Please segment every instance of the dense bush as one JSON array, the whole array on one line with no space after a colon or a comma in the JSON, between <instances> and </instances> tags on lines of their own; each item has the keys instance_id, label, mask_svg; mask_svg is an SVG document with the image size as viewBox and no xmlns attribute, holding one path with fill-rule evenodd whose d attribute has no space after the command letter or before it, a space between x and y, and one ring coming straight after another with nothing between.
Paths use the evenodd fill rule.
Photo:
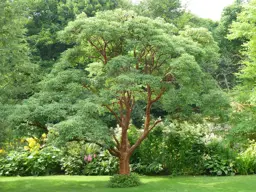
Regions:
<instances>
[{"instance_id":1,"label":"dense bush","mask_svg":"<svg viewBox=\"0 0 256 192\"><path fill-rule=\"evenodd\" d=\"M83 158L84 157L86 153L86 149L91 147L86 144L79 142L73 141L75 142L68 142L63 150L64 152L64 154L62 158L61 159L61 168L67 176L68 175L81 175L82 173L82 171L85 165Z\"/></svg>"},{"instance_id":2,"label":"dense bush","mask_svg":"<svg viewBox=\"0 0 256 192\"><path fill-rule=\"evenodd\" d=\"M239 154L236 161L238 169L239 174L255 174L256 172L256 143L255 141L251 141L247 149Z\"/></svg>"},{"instance_id":3,"label":"dense bush","mask_svg":"<svg viewBox=\"0 0 256 192\"><path fill-rule=\"evenodd\" d=\"M131 171L141 174L150 175L162 174L169 175L198 175L202 174L219 176L241 174L252 174L256 173L256 142L252 141L244 147L245 143L242 145L235 145L223 135L214 133L214 130L210 130L207 124L193 124L186 122L180 123L174 122L168 125L163 125L156 128L135 152L131 159ZM20 147L12 147L10 152L1 149L0 154L0 175L7 176L13 176L18 175L22 176L37 175L67 174L68 175L115 175L118 171L118 159L109 154L109 152L94 144L90 144L82 142L70 142L60 149L50 146L45 146L46 135L43 135L41 139L33 138L22 139L19 143ZM133 127L130 131L131 141L134 142L140 133L139 129Z\"/></svg>"},{"instance_id":4,"label":"dense bush","mask_svg":"<svg viewBox=\"0 0 256 192\"><path fill-rule=\"evenodd\" d=\"M61 160L61 166L66 175L112 175L116 173L117 173L118 165L117 159L108 153L107 151L103 150L98 146L94 144L92 144L81 142L69 142L66 146L64 154L65 154L63 158Z\"/></svg>"},{"instance_id":5,"label":"dense bush","mask_svg":"<svg viewBox=\"0 0 256 192\"><path fill-rule=\"evenodd\" d=\"M197 175L206 173L205 166L205 161L204 157L213 148L207 148L208 143L211 142L210 132L207 123L199 124L194 124L186 122L181 123L177 122L174 122L166 126L157 127L148 137L142 144L135 152L131 160L132 166L132 171L142 174L148 174L152 175L159 174L186 175ZM140 131L133 128L130 135L137 139L139 132ZM215 152L219 153L218 151Z\"/></svg>"},{"instance_id":6,"label":"dense bush","mask_svg":"<svg viewBox=\"0 0 256 192\"><path fill-rule=\"evenodd\" d=\"M82 174L83 166L84 168L84 163L81 157L77 156L66 156L61 159L61 168L67 176L68 175L80 175Z\"/></svg>"},{"instance_id":7,"label":"dense bush","mask_svg":"<svg viewBox=\"0 0 256 192\"><path fill-rule=\"evenodd\" d=\"M213 134L210 134L210 139L208 136L208 139L205 144L206 145L206 149L204 157L204 172L205 174L221 176L228 175L233 175L237 174L237 169L235 161L237 154L234 149L232 149L231 145L228 141L222 140L224 139Z\"/></svg>"},{"instance_id":8,"label":"dense bush","mask_svg":"<svg viewBox=\"0 0 256 192\"><path fill-rule=\"evenodd\" d=\"M208 174L216 176L221 176L234 175L238 172L237 171L235 167L235 161L234 161L230 159L221 159L221 157L217 155L210 156L206 155L205 158L204 164L205 168L205 173Z\"/></svg>"},{"instance_id":9,"label":"dense bush","mask_svg":"<svg viewBox=\"0 0 256 192\"><path fill-rule=\"evenodd\" d=\"M84 168L83 173L85 175L112 175L117 173L118 171L118 162L116 157L114 157L107 152L109 151L102 151L100 154L92 156L90 161L87 160L86 165Z\"/></svg>"},{"instance_id":10,"label":"dense bush","mask_svg":"<svg viewBox=\"0 0 256 192\"><path fill-rule=\"evenodd\" d=\"M205 145L203 139L207 133L206 125L202 124L195 125L186 122L182 123L173 123L166 127L166 139L165 143L166 147L165 156L165 163L169 174L178 175L197 175L203 173L203 156L205 152Z\"/></svg>"},{"instance_id":11,"label":"dense bush","mask_svg":"<svg viewBox=\"0 0 256 192\"><path fill-rule=\"evenodd\" d=\"M174 122L170 124L171 125L156 128L152 133L136 151L132 159L132 171L142 174L149 174L153 175L158 174L187 175L198 175L202 174L211 175L233 175L238 173L238 169L236 160L237 152L232 148L232 144L226 140L224 135L214 133L215 131L219 133L220 130L213 127L206 123L196 124L185 122L182 123ZM140 130L133 129L131 135L137 139Z\"/></svg>"},{"instance_id":12,"label":"dense bush","mask_svg":"<svg viewBox=\"0 0 256 192\"><path fill-rule=\"evenodd\" d=\"M131 167L133 172L136 172L142 174L150 175L155 174L162 174L164 171L163 163L164 161L164 153L166 153L165 148L163 127L156 127L148 137L134 153L131 159ZM131 141L135 141L136 137L137 139L140 132L135 128L134 128L130 130L131 132L130 137L131 135Z\"/></svg>"},{"instance_id":13,"label":"dense bush","mask_svg":"<svg viewBox=\"0 0 256 192\"><path fill-rule=\"evenodd\" d=\"M23 150L21 151L13 151L8 154L3 158L0 159L0 175L5 176L14 176L18 175L23 176L27 176L34 175L32 176L44 175L48 175L57 174L61 173L60 168L60 163L61 151L58 149L54 147L48 147L41 150L33 152Z\"/></svg>"},{"instance_id":14,"label":"dense bush","mask_svg":"<svg viewBox=\"0 0 256 192\"><path fill-rule=\"evenodd\" d=\"M132 173L128 175L122 175L118 174L114 175L110 178L109 185L109 187L114 188L125 188L139 186L141 184L140 179L138 175L134 173Z\"/></svg>"}]
</instances>

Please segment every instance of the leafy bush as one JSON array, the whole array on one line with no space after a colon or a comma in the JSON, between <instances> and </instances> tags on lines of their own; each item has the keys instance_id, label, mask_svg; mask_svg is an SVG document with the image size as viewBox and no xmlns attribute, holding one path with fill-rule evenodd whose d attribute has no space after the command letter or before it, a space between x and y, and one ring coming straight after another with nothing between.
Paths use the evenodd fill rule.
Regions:
<instances>
[{"instance_id":1,"label":"leafy bush","mask_svg":"<svg viewBox=\"0 0 256 192\"><path fill-rule=\"evenodd\" d=\"M83 174L88 175L112 175L117 173L118 171L118 162L116 157L114 157L107 152L109 151L103 151L98 155L94 155L94 156L90 162L87 161L86 165L83 171Z\"/></svg>"},{"instance_id":2,"label":"leafy bush","mask_svg":"<svg viewBox=\"0 0 256 192\"><path fill-rule=\"evenodd\" d=\"M229 175L233 175L237 174L237 169L235 160L237 155L236 151L232 148L230 143L222 138L221 136L218 136L212 133L207 136L205 140L206 148L205 154L204 157L204 169L205 169L204 173L207 174L219 176Z\"/></svg>"},{"instance_id":3,"label":"leafy bush","mask_svg":"<svg viewBox=\"0 0 256 192\"><path fill-rule=\"evenodd\" d=\"M133 172L137 172L137 173L149 175L156 174L160 174L164 171L163 164L165 150L164 141L164 135L163 128L161 127L156 127L152 132L135 151L132 157L131 158L131 168ZM133 145L133 142L139 137L140 131L133 127L130 131L130 139Z\"/></svg>"},{"instance_id":4,"label":"leafy bush","mask_svg":"<svg viewBox=\"0 0 256 192\"><path fill-rule=\"evenodd\" d=\"M256 173L256 143L255 141L251 141L249 146L248 147L245 151L240 153L237 158L236 162L238 167L238 170L239 174L252 174Z\"/></svg>"},{"instance_id":5,"label":"leafy bush","mask_svg":"<svg viewBox=\"0 0 256 192\"><path fill-rule=\"evenodd\" d=\"M65 155L61 160L61 166L66 175L112 175L116 173L117 173L118 167L118 163L116 158L111 155L106 151L102 151L102 149L96 145L94 144L85 143L81 142L68 142L66 148Z\"/></svg>"},{"instance_id":6,"label":"leafy bush","mask_svg":"<svg viewBox=\"0 0 256 192\"><path fill-rule=\"evenodd\" d=\"M61 159L61 170L63 170L66 175L80 175L82 174L83 166L84 168L84 163L81 157L79 156L66 156Z\"/></svg>"},{"instance_id":7,"label":"leafy bush","mask_svg":"<svg viewBox=\"0 0 256 192\"><path fill-rule=\"evenodd\" d=\"M5 176L14 176L18 175L23 176L27 176L34 175L32 176L45 175L50 175L60 173L60 163L61 151L58 149L54 147L48 147L41 150L35 152L25 151L13 151L8 154L5 158L1 158L0 161L0 175Z\"/></svg>"},{"instance_id":8,"label":"leafy bush","mask_svg":"<svg viewBox=\"0 0 256 192\"><path fill-rule=\"evenodd\" d=\"M165 127L165 131L166 139L165 143L166 147L165 152L165 159L164 164L165 164L169 174L178 175L188 175L192 174L194 175L203 173L203 157L205 150L205 144L203 140L206 133L206 125L202 124L189 124L188 122L180 123L175 122Z\"/></svg>"},{"instance_id":9,"label":"leafy bush","mask_svg":"<svg viewBox=\"0 0 256 192\"><path fill-rule=\"evenodd\" d=\"M132 173L128 175L123 175L119 174L113 175L110 179L109 183L109 187L114 188L125 188L139 186L141 184L140 179L138 175L134 173Z\"/></svg>"},{"instance_id":10,"label":"leafy bush","mask_svg":"<svg viewBox=\"0 0 256 192\"><path fill-rule=\"evenodd\" d=\"M206 174L208 174L216 176L220 176L235 175L237 171L235 167L235 161L234 161L230 159L221 159L218 155L214 155L210 157L211 156L207 156L209 155L205 156L205 160L204 164L206 172Z\"/></svg>"},{"instance_id":11,"label":"leafy bush","mask_svg":"<svg viewBox=\"0 0 256 192\"><path fill-rule=\"evenodd\" d=\"M157 162L153 162L149 164L143 164L139 163L131 164L131 168L133 172L139 173L147 175L156 174L162 173L164 170L163 164Z\"/></svg>"}]
</instances>

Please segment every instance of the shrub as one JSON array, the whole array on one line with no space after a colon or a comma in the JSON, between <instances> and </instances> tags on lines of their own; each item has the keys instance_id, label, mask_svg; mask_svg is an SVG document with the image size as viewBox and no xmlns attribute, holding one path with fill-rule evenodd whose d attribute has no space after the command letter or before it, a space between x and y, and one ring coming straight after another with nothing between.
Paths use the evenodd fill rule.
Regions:
<instances>
[{"instance_id":1,"label":"shrub","mask_svg":"<svg viewBox=\"0 0 256 192\"><path fill-rule=\"evenodd\" d=\"M61 170L63 170L66 175L81 175L82 173L82 172L84 165L82 158L79 156L66 156L61 159Z\"/></svg>"},{"instance_id":2,"label":"shrub","mask_svg":"<svg viewBox=\"0 0 256 192\"><path fill-rule=\"evenodd\" d=\"M240 153L238 156L236 161L238 169L239 174L252 174L256 173L256 143L255 141L251 141L248 147L245 151Z\"/></svg>"},{"instance_id":3,"label":"shrub","mask_svg":"<svg viewBox=\"0 0 256 192\"><path fill-rule=\"evenodd\" d=\"M231 175L235 175L237 173L237 169L235 160L237 155L236 151L232 148L230 142L223 139L223 138L212 133L212 134L208 135L207 139L205 140L206 144L206 149L204 157L204 173L207 174L219 176Z\"/></svg>"},{"instance_id":4,"label":"shrub","mask_svg":"<svg viewBox=\"0 0 256 192\"><path fill-rule=\"evenodd\" d=\"M27 176L50 175L60 173L60 163L61 151L58 149L54 147L48 147L41 150L35 152L25 151L24 150L20 151L13 151L6 155L6 157L0 159L0 175L5 176L16 176L18 175L23 176Z\"/></svg>"},{"instance_id":5,"label":"shrub","mask_svg":"<svg viewBox=\"0 0 256 192\"><path fill-rule=\"evenodd\" d=\"M112 175L116 173L117 173L118 167L118 163L116 158L111 155L106 151L104 151L96 145L94 144L85 143L81 142L69 142L66 147L65 155L61 160L61 166L66 175Z\"/></svg>"},{"instance_id":6,"label":"shrub","mask_svg":"<svg viewBox=\"0 0 256 192\"><path fill-rule=\"evenodd\" d=\"M163 128L161 127L156 127L143 142L139 147L140 148L136 149L132 157L131 158L131 168L133 172L136 172L142 174L148 175L157 174L161 174L165 171L163 166L165 149L164 136ZM140 133L137 129L133 127L130 131L131 132L130 137L130 139L133 143L139 137Z\"/></svg>"},{"instance_id":7,"label":"shrub","mask_svg":"<svg viewBox=\"0 0 256 192\"><path fill-rule=\"evenodd\" d=\"M139 173L147 175L154 175L162 173L164 170L163 164L157 162L153 162L149 164L145 164L137 163L131 164L131 168L133 172Z\"/></svg>"},{"instance_id":8,"label":"shrub","mask_svg":"<svg viewBox=\"0 0 256 192\"><path fill-rule=\"evenodd\" d=\"M65 148L64 151L64 156L61 160L61 168L67 176L68 175L81 175L83 174L83 170L86 165L86 163L84 157L89 155L91 153L97 153L98 150L99 152L99 148L94 144L90 144L82 142L73 141L67 143Z\"/></svg>"},{"instance_id":9,"label":"shrub","mask_svg":"<svg viewBox=\"0 0 256 192\"><path fill-rule=\"evenodd\" d=\"M97 155L92 155L92 160L86 162L86 165L83 171L83 174L88 175L112 175L117 173L118 169L118 162L116 157L114 157L107 152L109 151L104 151Z\"/></svg>"},{"instance_id":10,"label":"shrub","mask_svg":"<svg viewBox=\"0 0 256 192\"><path fill-rule=\"evenodd\" d=\"M205 173L208 174L216 176L220 176L235 175L237 171L235 167L235 161L234 161L230 159L222 159L217 155L210 156L206 155L205 158L204 164L205 168Z\"/></svg>"},{"instance_id":11,"label":"shrub","mask_svg":"<svg viewBox=\"0 0 256 192\"><path fill-rule=\"evenodd\" d=\"M165 127L165 133L166 137L165 142L166 147L165 152L165 158L164 163L168 170L168 174L179 175L195 175L203 173L203 157L205 150L205 143L202 141L206 133L206 125L202 124L191 124L187 122L181 123L175 122Z\"/></svg>"},{"instance_id":12,"label":"shrub","mask_svg":"<svg viewBox=\"0 0 256 192\"><path fill-rule=\"evenodd\" d=\"M139 186L141 184L140 179L138 175L134 173L132 173L128 175L123 175L119 174L113 175L110 179L109 183L109 187L114 188L125 188Z\"/></svg>"}]
</instances>

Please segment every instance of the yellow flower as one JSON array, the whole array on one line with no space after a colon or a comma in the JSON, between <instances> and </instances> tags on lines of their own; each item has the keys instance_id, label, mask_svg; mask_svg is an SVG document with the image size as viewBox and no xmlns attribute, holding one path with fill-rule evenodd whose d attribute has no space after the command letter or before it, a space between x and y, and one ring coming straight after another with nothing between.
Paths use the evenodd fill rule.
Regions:
<instances>
[{"instance_id":1,"label":"yellow flower","mask_svg":"<svg viewBox=\"0 0 256 192\"><path fill-rule=\"evenodd\" d=\"M32 138L28 138L26 139L28 143L28 146L31 148L35 147L36 143L36 140Z\"/></svg>"},{"instance_id":2,"label":"yellow flower","mask_svg":"<svg viewBox=\"0 0 256 192\"><path fill-rule=\"evenodd\" d=\"M42 134L42 138L44 139L48 136L45 134L46 133Z\"/></svg>"},{"instance_id":3,"label":"yellow flower","mask_svg":"<svg viewBox=\"0 0 256 192\"><path fill-rule=\"evenodd\" d=\"M29 150L30 148L28 146L24 146L24 150Z\"/></svg>"},{"instance_id":4,"label":"yellow flower","mask_svg":"<svg viewBox=\"0 0 256 192\"><path fill-rule=\"evenodd\" d=\"M5 152L5 150L1 149L0 150L0 154L6 153Z\"/></svg>"}]
</instances>

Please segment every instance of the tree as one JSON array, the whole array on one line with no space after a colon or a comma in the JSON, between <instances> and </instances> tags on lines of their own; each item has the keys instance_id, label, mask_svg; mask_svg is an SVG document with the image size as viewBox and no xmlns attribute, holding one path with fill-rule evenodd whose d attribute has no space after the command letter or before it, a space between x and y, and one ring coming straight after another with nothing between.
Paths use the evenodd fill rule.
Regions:
<instances>
[{"instance_id":1,"label":"tree","mask_svg":"<svg viewBox=\"0 0 256 192\"><path fill-rule=\"evenodd\" d=\"M234 106L236 110L234 114L234 122L233 120L234 127L233 131L238 135L248 137L252 139L256 139L255 132L256 129L255 124L256 110L255 106L256 102L255 97L256 99L255 85L256 81L255 76L256 51L255 47L256 41L256 18L256 1L254 0L244 5L242 12L239 14L236 22L233 22L231 29L231 34L229 35L229 39L244 39L243 50L242 49L243 57L243 66L238 75L239 83L236 87L235 91L236 101L238 102L234 102Z\"/></svg>"},{"instance_id":2,"label":"tree","mask_svg":"<svg viewBox=\"0 0 256 192\"><path fill-rule=\"evenodd\" d=\"M129 4L129 2L125 0L64 0L46 0L26 0L28 3L29 21L27 25L27 36L29 44L33 52L33 60L40 63L43 68L50 70L59 57L61 53L72 46L61 43L57 38L57 32L64 29L68 22L74 20L76 16L81 13L85 13L89 17L94 16L97 11L111 10L122 6L127 7Z\"/></svg>"},{"instance_id":3,"label":"tree","mask_svg":"<svg viewBox=\"0 0 256 192\"><path fill-rule=\"evenodd\" d=\"M95 92L93 102L98 104L98 107L102 110L106 110L112 114L121 130L121 139L117 138L115 134L112 135L115 142L115 146L109 149L110 153L118 157L120 161L120 174L129 174L129 161L131 156L134 151L155 127L161 123L162 119L152 119L151 112L152 106L161 99L163 95L171 90L181 90L183 86L189 88L196 90L200 93L202 90L199 85L206 73L211 71L211 61L216 61L217 54L211 58L211 56L207 55L208 61L199 56L202 52L203 47L200 48L196 42L206 45L210 38L206 39L200 37L192 34L200 34L200 31L187 30L179 36L172 35L173 28L172 26L160 20L152 20L148 18L137 16L132 12L124 12L120 10L113 12L106 12L97 14L95 18L78 18L76 21L69 23L68 27L61 33L62 39L66 41L75 43L77 49L85 49L85 59L91 59L91 63L86 66L89 73L89 82L84 87ZM128 139L128 131L131 125L131 118L135 104L140 100L145 101L145 116L142 134L132 146ZM211 51L206 49L207 54ZM192 36L191 40L188 36Z\"/></svg>"},{"instance_id":4,"label":"tree","mask_svg":"<svg viewBox=\"0 0 256 192\"><path fill-rule=\"evenodd\" d=\"M49 136L63 142L74 140L81 140L95 143L109 150L111 154L120 159L120 174L130 174L129 164L130 158L134 151L147 137L153 129L163 123L163 118L152 116L152 108L161 102L165 105L166 110L173 113L190 109L193 114L193 109L198 108L198 112L208 116L218 115L216 111L223 111L227 104L223 100L223 96L210 74L215 67L214 63L218 61L218 48L209 32L205 29L198 29L188 28L177 35L174 26L165 22L161 19L153 20L149 18L138 16L132 11L115 10L97 13L95 17L87 18L83 13L74 21L69 23L67 27L59 34L63 43L75 45L62 54L62 58L54 67L52 71L41 83L42 90L21 105L20 112L28 111L26 118L22 118L27 124L35 125L33 121L41 118L41 124L46 125L50 133ZM128 138L130 128L133 123L133 116L138 105L144 109L144 122L142 126L136 128L141 130L141 134L135 143L131 143ZM212 114L204 107L211 102ZM41 104L40 109L36 108L37 103ZM173 104L175 100L181 102ZM120 128L120 135L116 133ZM213 46L210 50L209 45Z\"/></svg>"},{"instance_id":5,"label":"tree","mask_svg":"<svg viewBox=\"0 0 256 192\"><path fill-rule=\"evenodd\" d=\"M27 15L24 4L20 1L16 1L2 0L0 3L0 70L0 133L0 144L7 139L7 133L9 132L7 118L12 111L14 105L31 96L35 89L35 83L39 80L36 74L38 71L38 66L30 62L29 55L30 57L30 52L27 45L25 37L26 30L25 29L25 25L27 21Z\"/></svg>"},{"instance_id":6,"label":"tree","mask_svg":"<svg viewBox=\"0 0 256 192\"><path fill-rule=\"evenodd\" d=\"M164 19L165 21L176 25L176 26L180 26L180 21L184 18L180 17L184 14L184 10L182 9L181 2L180 0L160 0L156 1L152 0L141 0L139 4L135 6L135 10L136 10L138 14L148 17L155 18L160 17Z\"/></svg>"},{"instance_id":7,"label":"tree","mask_svg":"<svg viewBox=\"0 0 256 192\"><path fill-rule=\"evenodd\" d=\"M26 22L26 13L23 8L24 8L23 4L15 1L4 0L0 2L0 23L1 27L0 32L0 86L0 102L7 103L14 103L18 100L28 97L33 91L33 87L31 84L35 78L34 73L37 69L37 66L32 64L29 59L29 55L30 53L24 35L26 31L24 26Z\"/></svg>"},{"instance_id":8,"label":"tree","mask_svg":"<svg viewBox=\"0 0 256 192\"><path fill-rule=\"evenodd\" d=\"M225 7L222 13L222 16L219 25L216 30L215 37L216 41L217 41L220 48L221 58L219 66L217 71L216 72L216 78L219 83L221 87L229 91L236 85L237 81L235 74L236 73L238 72L241 65L242 56L240 52L244 40L243 38L235 39L227 39L228 33L233 21L234 23L237 19L237 15L242 11L242 1L237 1L232 4L232 5Z\"/></svg>"}]
</instances>

